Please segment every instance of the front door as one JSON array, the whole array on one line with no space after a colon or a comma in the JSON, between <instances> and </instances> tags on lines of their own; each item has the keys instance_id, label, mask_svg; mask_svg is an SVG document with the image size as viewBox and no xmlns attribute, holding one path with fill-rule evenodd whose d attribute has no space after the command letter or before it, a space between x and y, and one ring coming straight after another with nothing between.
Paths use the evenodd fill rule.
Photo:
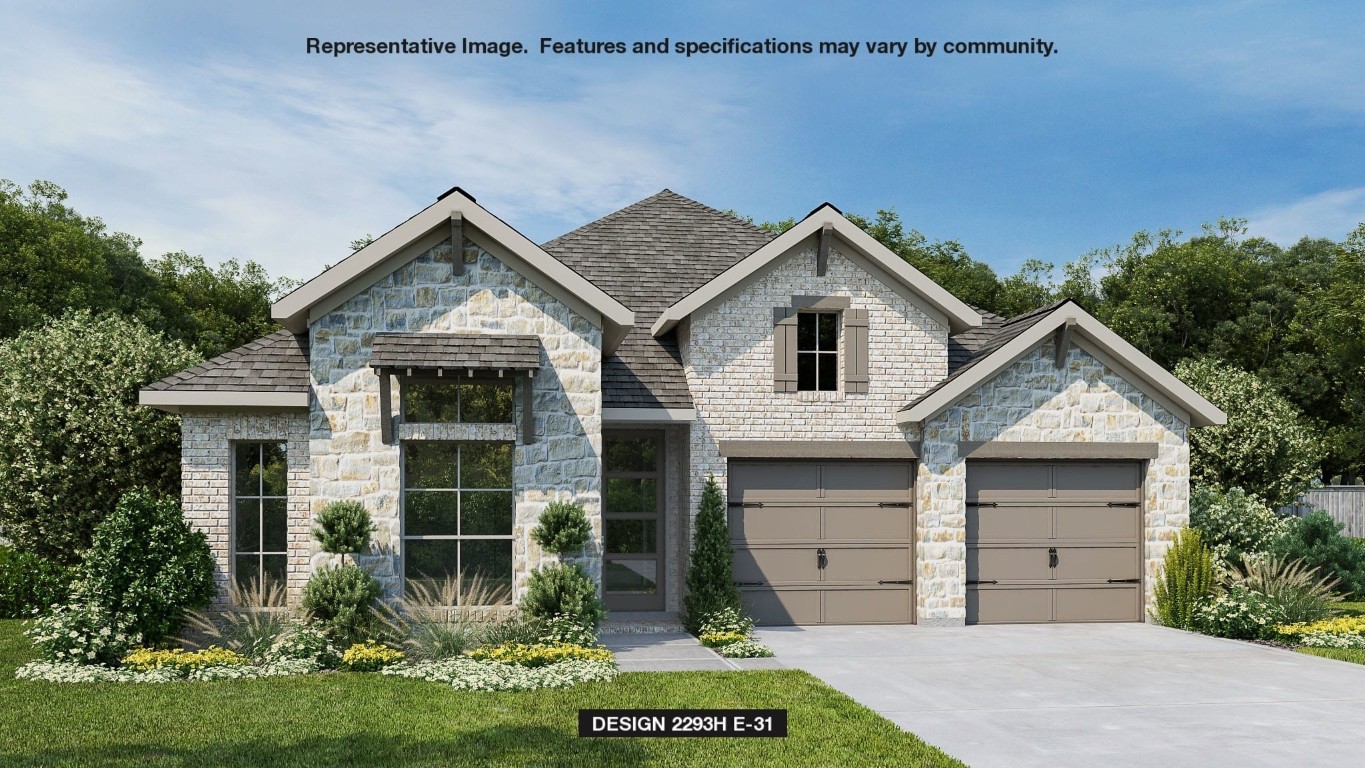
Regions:
<instances>
[{"instance_id":1,"label":"front door","mask_svg":"<svg viewBox=\"0 0 1365 768\"><path fill-rule=\"evenodd\" d=\"M604 433L603 583L605 604L610 611L662 611L664 606L664 542L663 433L654 431L609 431Z\"/></svg>"}]
</instances>

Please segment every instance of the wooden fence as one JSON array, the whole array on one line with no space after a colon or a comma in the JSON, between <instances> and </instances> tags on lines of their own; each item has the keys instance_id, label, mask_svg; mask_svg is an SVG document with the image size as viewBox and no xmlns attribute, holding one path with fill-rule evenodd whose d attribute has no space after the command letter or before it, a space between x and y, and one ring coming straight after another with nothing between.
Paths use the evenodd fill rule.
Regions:
<instances>
[{"instance_id":1,"label":"wooden fence","mask_svg":"<svg viewBox=\"0 0 1365 768\"><path fill-rule=\"evenodd\" d=\"M1344 533L1357 538L1365 538L1365 486L1329 486L1308 491L1293 505L1281 508L1280 512L1302 516L1314 509L1321 509L1327 512L1331 517L1345 525Z\"/></svg>"}]
</instances>

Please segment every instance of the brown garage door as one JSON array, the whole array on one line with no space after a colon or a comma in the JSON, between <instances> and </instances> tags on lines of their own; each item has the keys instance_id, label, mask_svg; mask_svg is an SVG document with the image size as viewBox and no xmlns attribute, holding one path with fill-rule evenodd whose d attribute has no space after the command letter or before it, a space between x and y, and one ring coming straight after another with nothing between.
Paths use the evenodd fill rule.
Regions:
<instances>
[{"instance_id":1,"label":"brown garage door","mask_svg":"<svg viewBox=\"0 0 1365 768\"><path fill-rule=\"evenodd\" d=\"M969 623L1003 623L1141 621L1141 551L1140 464L1128 462L969 462L967 474L967 619Z\"/></svg>"},{"instance_id":2,"label":"brown garage door","mask_svg":"<svg viewBox=\"0 0 1365 768\"><path fill-rule=\"evenodd\" d=\"M731 461L729 467L729 524L735 552L734 571L746 609L761 625L899 623L912 622L913 592L911 583L913 551L912 464L905 462Z\"/></svg>"}]
</instances>

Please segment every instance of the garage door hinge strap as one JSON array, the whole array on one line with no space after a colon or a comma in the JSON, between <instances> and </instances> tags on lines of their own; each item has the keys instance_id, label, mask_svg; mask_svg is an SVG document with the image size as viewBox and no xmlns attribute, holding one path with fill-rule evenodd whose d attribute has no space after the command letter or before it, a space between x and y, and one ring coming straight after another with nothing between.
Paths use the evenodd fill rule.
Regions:
<instances>
[{"instance_id":1,"label":"garage door hinge strap","mask_svg":"<svg viewBox=\"0 0 1365 768\"><path fill-rule=\"evenodd\" d=\"M986 507L998 507L998 502L982 502L968 501L965 506Z\"/></svg>"},{"instance_id":2,"label":"garage door hinge strap","mask_svg":"<svg viewBox=\"0 0 1365 768\"><path fill-rule=\"evenodd\" d=\"M764 502L728 502L728 507L759 508L764 506Z\"/></svg>"},{"instance_id":3,"label":"garage door hinge strap","mask_svg":"<svg viewBox=\"0 0 1365 768\"><path fill-rule=\"evenodd\" d=\"M911 506L910 502L880 502L877 507L886 508L890 507L901 508L907 508Z\"/></svg>"},{"instance_id":4,"label":"garage door hinge strap","mask_svg":"<svg viewBox=\"0 0 1365 768\"><path fill-rule=\"evenodd\" d=\"M905 580L882 580L878 581L878 585L895 584L911 584L912 580L907 579Z\"/></svg>"},{"instance_id":5,"label":"garage door hinge strap","mask_svg":"<svg viewBox=\"0 0 1365 768\"><path fill-rule=\"evenodd\" d=\"M1141 579L1135 578L1128 579L1108 579L1107 583L1115 584L1120 583L1139 583Z\"/></svg>"},{"instance_id":6,"label":"garage door hinge strap","mask_svg":"<svg viewBox=\"0 0 1365 768\"><path fill-rule=\"evenodd\" d=\"M996 580L967 580L967 585L992 584L997 584L1000 583Z\"/></svg>"},{"instance_id":7,"label":"garage door hinge strap","mask_svg":"<svg viewBox=\"0 0 1365 768\"><path fill-rule=\"evenodd\" d=\"M1135 507L1139 506L1139 502L1109 502L1106 506L1113 507Z\"/></svg>"},{"instance_id":8,"label":"garage door hinge strap","mask_svg":"<svg viewBox=\"0 0 1365 768\"><path fill-rule=\"evenodd\" d=\"M755 581L753 582L734 582L734 585L738 587L753 586L762 586L767 583L763 581Z\"/></svg>"}]
</instances>

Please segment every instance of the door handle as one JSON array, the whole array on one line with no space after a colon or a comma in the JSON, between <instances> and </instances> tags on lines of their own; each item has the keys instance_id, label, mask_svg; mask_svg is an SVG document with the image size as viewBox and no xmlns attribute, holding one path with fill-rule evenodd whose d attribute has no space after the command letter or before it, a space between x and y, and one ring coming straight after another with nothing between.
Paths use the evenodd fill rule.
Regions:
<instances>
[{"instance_id":1,"label":"door handle","mask_svg":"<svg viewBox=\"0 0 1365 768\"><path fill-rule=\"evenodd\" d=\"M1055 569L1058 565L1059 560L1057 548L1053 547L1048 549L1049 555L1049 567Z\"/></svg>"},{"instance_id":2,"label":"door handle","mask_svg":"<svg viewBox=\"0 0 1365 768\"><path fill-rule=\"evenodd\" d=\"M828 559L825 548L817 549L817 568L821 570L826 568L828 561Z\"/></svg>"}]
</instances>

